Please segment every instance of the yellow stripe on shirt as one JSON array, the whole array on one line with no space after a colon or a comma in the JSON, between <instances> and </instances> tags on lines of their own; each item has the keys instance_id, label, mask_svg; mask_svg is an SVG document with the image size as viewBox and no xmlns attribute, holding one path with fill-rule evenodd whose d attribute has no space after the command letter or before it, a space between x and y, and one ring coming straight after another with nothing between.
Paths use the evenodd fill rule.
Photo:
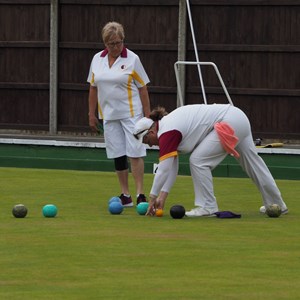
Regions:
<instances>
[{"instance_id":1,"label":"yellow stripe on shirt","mask_svg":"<svg viewBox=\"0 0 300 300\"><path fill-rule=\"evenodd\" d=\"M90 84L93 85L94 85L95 82L94 77L94 73L92 73L92 76Z\"/></svg>"},{"instance_id":2,"label":"yellow stripe on shirt","mask_svg":"<svg viewBox=\"0 0 300 300\"><path fill-rule=\"evenodd\" d=\"M160 160L158 161L162 161L170 157L178 156L178 151L174 151L172 152L171 152L167 154L166 154L158 159Z\"/></svg>"},{"instance_id":3,"label":"yellow stripe on shirt","mask_svg":"<svg viewBox=\"0 0 300 300\"><path fill-rule=\"evenodd\" d=\"M130 75L129 75L128 79L127 88L128 96L129 108L131 117L133 117L134 116L133 107L132 90L132 84L133 78L132 74Z\"/></svg>"},{"instance_id":4,"label":"yellow stripe on shirt","mask_svg":"<svg viewBox=\"0 0 300 300\"><path fill-rule=\"evenodd\" d=\"M98 105L98 112L102 120L103 119L104 119L102 110L99 104Z\"/></svg>"},{"instance_id":5,"label":"yellow stripe on shirt","mask_svg":"<svg viewBox=\"0 0 300 300\"><path fill-rule=\"evenodd\" d=\"M133 70L132 75L133 78L140 83L141 86L144 86L145 84L141 77L139 76L137 72L134 71L136 70Z\"/></svg>"},{"instance_id":6,"label":"yellow stripe on shirt","mask_svg":"<svg viewBox=\"0 0 300 300\"><path fill-rule=\"evenodd\" d=\"M133 107L132 90L132 84L133 80L136 80L142 86L146 85L145 84L141 77L138 74L134 69L130 75L129 74L127 86L128 98L130 113L133 118L134 114Z\"/></svg>"}]
</instances>

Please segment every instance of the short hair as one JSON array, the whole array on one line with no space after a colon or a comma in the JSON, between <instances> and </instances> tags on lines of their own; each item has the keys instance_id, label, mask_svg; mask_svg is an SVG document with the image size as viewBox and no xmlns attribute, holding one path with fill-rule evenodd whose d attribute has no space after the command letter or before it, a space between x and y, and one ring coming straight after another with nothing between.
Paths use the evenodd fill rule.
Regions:
<instances>
[{"instance_id":1,"label":"short hair","mask_svg":"<svg viewBox=\"0 0 300 300\"><path fill-rule=\"evenodd\" d=\"M109 41L111 37L116 35L120 37L122 41L123 39L124 41L125 35L123 26L120 23L116 22L108 22L103 28L101 34L102 32L102 38L104 43L106 43Z\"/></svg>"}]
</instances>

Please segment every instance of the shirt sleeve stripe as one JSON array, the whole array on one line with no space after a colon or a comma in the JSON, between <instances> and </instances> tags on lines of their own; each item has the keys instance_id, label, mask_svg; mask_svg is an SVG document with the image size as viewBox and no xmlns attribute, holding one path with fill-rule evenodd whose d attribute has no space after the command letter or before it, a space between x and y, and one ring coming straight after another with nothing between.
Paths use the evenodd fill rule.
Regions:
<instances>
[{"instance_id":1,"label":"shirt sleeve stripe","mask_svg":"<svg viewBox=\"0 0 300 300\"><path fill-rule=\"evenodd\" d=\"M139 82L141 86L145 86L145 84L141 77L139 75L135 70L133 70L132 75L135 80Z\"/></svg>"},{"instance_id":2,"label":"shirt sleeve stripe","mask_svg":"<svg viewBox=\"0 0 300 300\"><path fill-rule=\"evenodd\" d=\"M159 158L159 161L162 161L170 157L178 156L178 151L174 151L169 153L168 153L163 156Z\"/></svg>"},{"instance_id":3,"label":"shirt sleeve stripe","mask_svg":"<svg viewBox=\"0 0 300 300\"><path fill-rule=\"evenodd\" d=\"M94 73L92 73L92 78L90 84L93 85L95 84L94 77Z\"/></svg>"}]
</instances>

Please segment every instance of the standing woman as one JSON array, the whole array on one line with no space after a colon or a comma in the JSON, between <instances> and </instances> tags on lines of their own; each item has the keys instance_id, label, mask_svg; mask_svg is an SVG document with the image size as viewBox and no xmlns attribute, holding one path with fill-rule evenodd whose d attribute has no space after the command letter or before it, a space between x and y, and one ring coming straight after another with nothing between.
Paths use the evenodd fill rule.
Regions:
<instances>
[{"instance_id":1,"label":"standing woman","mask_svg":"<svg viewBox=\"0 0 300 300\"><path fill-rule=\"evenodd\" d=\"M138 56L133 52L126 48L123 43L125 36L123 26L116 22L109 22L102 28L102 38L106 48L95 55L91 63L87 82L90 82L89 97L89 125L93 131L98 131L103 121L103 126L107 157L114 160L115 168L121 188L121 193L120 197L123 205L129 207L134 205L130 194L128 182L128 158L129 158L133 177L135 181L137 198L137 204L146 201L143 185L144 167L144 162L143 158L146 154L145 146L138 143L132 134L136 122L144 116L149 118L150 110L150 104L147 86L149 79ZM97 109L100 122L95 114Z\"/></svg>"}]
</instances>

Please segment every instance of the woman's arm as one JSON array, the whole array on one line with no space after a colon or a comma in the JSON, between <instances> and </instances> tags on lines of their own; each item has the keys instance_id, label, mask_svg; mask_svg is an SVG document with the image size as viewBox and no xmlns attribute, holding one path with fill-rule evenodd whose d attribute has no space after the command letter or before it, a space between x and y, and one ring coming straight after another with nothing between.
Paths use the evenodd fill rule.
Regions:
<instances>
[{"instance_id":1,"label":"woman's arm","mask_svg":"<svg viewBox=\"0 0 300 300\"><path fill-rule=\"evenodd\" d=\"M88 112L89 120L89 125L93 131L97 131L98 130L97 126L99 122L95 114L96 112L98 100L97 97L97 87L90 85L88 103L89 101L89 114Z\"/></svg>"},{"instance_id":2,"label":"woman's arm","mask_svg":"<svg viewBox=\"0 0 300 300\"><path fill-rule=\"evenodd\" d=\"M138 89L139 91L141 101L143 109L144 115L145 117L149 117L150 113L150 103L148 91L147 87L146 85Z\"/></svg>"},{"instance_id":3,"label":"woman's arm","mask_svg":"<svg viewBox=\"0 0 300 300\"><path fill-rule=\"evenodd\" d=\"M150 201L149 202L149 207L146 215L150 215L151 216L155 215L155 210L158 208L163 208L167 197L169 192L175 181L177 175L178 169L178 157L176 156L174 157L170 157L160 162L157 170L149 197Z\"/></svg>"}]
</instances>

